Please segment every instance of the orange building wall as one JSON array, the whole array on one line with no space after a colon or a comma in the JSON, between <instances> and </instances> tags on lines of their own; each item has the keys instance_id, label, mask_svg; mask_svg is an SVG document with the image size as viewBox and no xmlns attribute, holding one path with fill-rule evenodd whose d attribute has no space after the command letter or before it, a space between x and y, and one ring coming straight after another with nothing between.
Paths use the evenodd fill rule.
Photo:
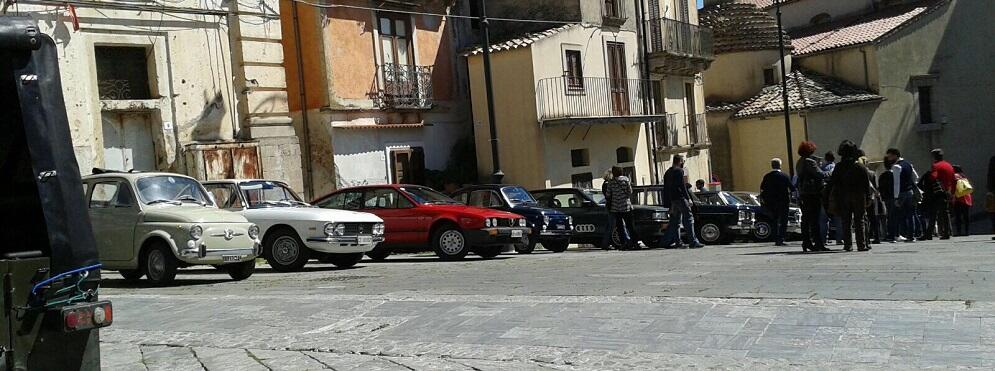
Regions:
<instances>
[{"instance_id":1,"label":"orange building wall","mask_svg":"<svg viewBox=\"0 0 995 371\"><path fill-rule=\"evenodd\" d=\"M418 65L433 65L433 93L436 100L450 100L453 95L453 52L451 44L451 31L448 20L442 18L429 16L414 16L415 38Z\"/></svg>"},{"instance_id":2,"label":"orange building wall","mask_svg":"<svg viewBox=\"0 0 995 371\"><path fill-rule=\"evenodd\" d=\"M297 8L298 12L301 49L305 74L305 85L307 96L308 109L315 109L327 105L326 92L326 81L323 77L324 72L320 32L320 10L304 4L298 4ZM291 112L301 111L301 86L299 78L297 44L298 40L295 38L292 0L281 0L280 5L282 40L284 51L284 65L287 77L288 103Z\"/></svg>"},{"instance_id":3,"label":"orange building wall","mask_svg":"<svg viewBox=\"0 0 995 371\"><path fill-rule=\"evenodd\" d=\"M353 100L370 98L370 94L376 86L376 76L377 70L375 54L376 41L374 37L375 15L370 10L339 8L327 9L326 37L329 41L328 52L331 88L335 98ZM369 1L337 1L337 3L360 6L369 6Z\"/></svg>"}]
</instances>

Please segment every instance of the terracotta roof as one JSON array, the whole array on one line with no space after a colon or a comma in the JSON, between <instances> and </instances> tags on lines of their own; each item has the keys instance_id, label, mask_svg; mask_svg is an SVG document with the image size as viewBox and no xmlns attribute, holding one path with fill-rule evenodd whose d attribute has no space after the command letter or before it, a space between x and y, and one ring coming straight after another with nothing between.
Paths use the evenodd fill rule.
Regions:
<instances>
[{"instance_id":1,"label":"terracotta roof","mask_svg":"<svg viewBox=\"0 0 995 371\"><path fill-rule=\"evenodd\" d=\"M394 123L372 124L359 124L347 123L333 124L332 127L338 129L378 129L401 128L421 128L427 125L423 122L418 122L416 123Z\"/></svg>"},{"instance_id":2,"label":"terracotta roof","mask_svg":"<svg viewBox=\"0 0 995 371\"><path fill-rule=\"evenodd\" d=\"M718 112L737 111L744 107L746 102L706 102L706 112Z\"/></svg>"},{"instance_id":3,"label":"terracotta roof","mask_svg":"<svg viewBox=\"0 0 995 371\"><path fill-rule=\"evenodd\" d=\"M489 49L491 53L519 48L531 45L536 42L572 28L580 24L569 24L537 32L527 33L521 36L502 42L492 43ZM480 54L483 52L483 47L478 45L471 48L462 54L468 56Z\"/></svg>"},{"instance_id":4,"label":"terracotta roof","mask_svg":"<svg viewBox=\"0 0 995 371\"><path fill-rule=\"evenodd\" d=\"M930 5L920 3L920 5L900 6L861 16L850 18L797 30L791 32L793 39L792 43L795 48L794 55L802 55L844 47L852 46L875 42L891 32L910 22L918 16L930 9Z\"/></svg>"},{"instance_id":5,"label":"terracotta roof","mask_svg":"<svg viewBox=\"0 0 995 371\"><path fill-rule=\"evenodd\" d=\"M847 104L882 101L884 98L863 89L849 85L841 81L808 70L795 70L789 74L788 87L789 107L794 111L803 110ZM780 84L766 87L757 95L742 103L742 108L731 117L735 118L741 118L772 114L784 111Z\"/></svg>"},{"instance_id":6,"label":"terracotta roof","mask_svg":"<svg viewBox=\"0 0 995 371\"><path fill-rule=\"evenodd\" d=\"M740 3L723 3L705 7L698 12L701 25L712 29L714 37L714 50L716 54L741 51L778 49L779 45L777 21L774 17L752 4ZM791 49L791 38L785 34L784 40L787 49Z\"/></svg>"},{"instance_id":7,"label":"terracotta roof","mask_svg":"<svg viewBox=\"0 0 995 371\"><path fill-rule=\"evenodd\" d=\"M743 3L747 3L755 5L759 8L765 10L774 6L774 0L739 0ZM799 1L801 0L782 0L781 3L783 5Z\"/></svg>"}]
</instances>

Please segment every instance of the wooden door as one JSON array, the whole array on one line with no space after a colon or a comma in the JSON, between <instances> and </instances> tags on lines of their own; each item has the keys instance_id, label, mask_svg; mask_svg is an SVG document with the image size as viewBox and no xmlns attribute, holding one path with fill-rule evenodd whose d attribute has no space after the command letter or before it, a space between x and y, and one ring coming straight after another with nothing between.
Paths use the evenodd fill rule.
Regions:
<instances>
[{"instance_id":1,"label":"wooden door","mask_svg":"<svg viewBox=\"0 0 995 371\"><path fill-rule=\"evenodd\" d=\"M613 115L620 116L624 116L629 114L629 104L626 67L625 50L625 44L617 42L606 42L606 54L608 62L608 68L610 95Z\"/></svg>"},{"instance_id":2,"label":"wooden door","mask_svg":"<svg viewBox=\"0 0 995 371\"><path fill-rule=\"evenodd\" d=\"M156 161L156 152L149 115L145 113L130 113L104 112L102 116L102 129L104 161L104 168L112 170L127 171L131 170L152 171L157 170Z\"/></svg>"}]
</instances>

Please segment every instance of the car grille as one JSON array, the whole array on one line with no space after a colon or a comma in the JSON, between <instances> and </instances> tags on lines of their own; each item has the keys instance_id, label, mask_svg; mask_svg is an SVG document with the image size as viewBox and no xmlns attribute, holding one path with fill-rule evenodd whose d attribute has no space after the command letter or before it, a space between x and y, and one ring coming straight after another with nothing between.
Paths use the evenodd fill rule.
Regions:
<instances>
[{"instance_id":1,"label":"car grille","mask_svg":"<svg viewBox=\"0 0 995 371\"><path fill-rule=\"evenodd\" d=\"M499 218L497 219L498 223L497 226L500 227L513 227L518 226L517 223L517 219Z\"/></svg>"},{"instance_id":2,"label":"car grille","mask_svg":"<svg viewBox=\"0 0 995 371\"><path fill-rule=\"evenodd\" d=\"M348 236L361 235L369 235L373 233L373 228L376 223L341 223L345 225L345 230L344 235Z\"/></svg>"}]
</instances>

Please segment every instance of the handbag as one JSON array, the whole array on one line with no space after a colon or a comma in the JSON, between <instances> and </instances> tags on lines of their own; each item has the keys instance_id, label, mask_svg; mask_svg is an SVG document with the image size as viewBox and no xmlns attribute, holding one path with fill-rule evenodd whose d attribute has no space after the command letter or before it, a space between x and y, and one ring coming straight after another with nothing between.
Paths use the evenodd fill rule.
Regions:
<instances>
[{"instance_id":1,"label":"handbag","mask_svg":"<svg viewBox=\"0 0 995 371\"><path fill-rule=\"evenodd\" d=\"M961 178L957 180L955 190L955 195L958 199L964 197L973 193L973 187L967 178Z\"/></svg>"}]
</instances>

